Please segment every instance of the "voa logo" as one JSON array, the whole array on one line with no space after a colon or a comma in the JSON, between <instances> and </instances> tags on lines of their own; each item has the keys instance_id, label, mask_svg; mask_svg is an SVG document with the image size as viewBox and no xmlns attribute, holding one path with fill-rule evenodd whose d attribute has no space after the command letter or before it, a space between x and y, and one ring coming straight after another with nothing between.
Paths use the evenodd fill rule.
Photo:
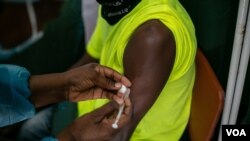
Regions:
<instances>
[{"instance_id":1,"label":"voa logo","mask_svg":"<svg viewBox=\"0 0 250 141\"><path fill-rule=\"evenodd\" d=\"M244 129L226 129L226 132L228 136L246 136L246 133Z\"/></svg>"}]
</instances>

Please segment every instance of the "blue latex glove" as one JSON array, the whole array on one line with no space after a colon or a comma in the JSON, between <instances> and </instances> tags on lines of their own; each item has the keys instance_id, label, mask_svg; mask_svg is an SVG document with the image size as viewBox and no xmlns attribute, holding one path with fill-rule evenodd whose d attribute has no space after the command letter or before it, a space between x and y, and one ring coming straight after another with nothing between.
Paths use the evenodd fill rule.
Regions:
<instances>
[{"instance_id":1,"label":"blue latex glove","mask_svg":"<svg viewBox=\"0 0 250 141\"><path fill-rule=\"evenodd\" d=\"M11 65L7 65L1 64L0 67L0 127L1 127L15 123L32 117L35 115L35 108L28 99L31 93L30 93L28 81L30 74L28 70L22 67Z\"/></svg>"}]
</instances>

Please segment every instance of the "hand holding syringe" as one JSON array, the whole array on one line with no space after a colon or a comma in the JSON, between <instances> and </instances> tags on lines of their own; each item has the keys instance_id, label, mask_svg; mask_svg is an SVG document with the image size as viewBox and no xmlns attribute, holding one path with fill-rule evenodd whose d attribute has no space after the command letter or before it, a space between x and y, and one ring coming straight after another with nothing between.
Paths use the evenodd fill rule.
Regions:
<instances>
[{"instance_id":1,"label":"hand holding syringe","mask_svg":"<svg viewBox=\"0 0 250 141\"><path fill-rule=\"evenodd\" d=\"M117 129L118 127L118 122L123 112L125 106L124 103L119 107L119 110L116 118L114 123L112 124L112 128ZM122 96L124 100L126 98L128 97L130 93L130 89L126 87L123 85L122 86L119 91L119 93L122 93L124 95Z\"/></svg>"}]
</instances>

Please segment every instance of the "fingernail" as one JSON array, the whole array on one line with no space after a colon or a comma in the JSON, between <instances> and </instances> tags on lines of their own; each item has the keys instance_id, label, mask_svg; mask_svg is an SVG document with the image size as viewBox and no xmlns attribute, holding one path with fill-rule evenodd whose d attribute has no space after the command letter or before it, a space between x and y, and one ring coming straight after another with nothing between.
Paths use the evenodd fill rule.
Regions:
<instances>
[{"instance_id":1,"label":"fingernail","mask_svg":"<svg viewBox=\"0 0 250 141\"><path fill-rule=\"evenodd\" d=\"M119 98L120 99L116 99L116 102L120 105L122 105L124 102L124 100Z\"/></svg>"},{"instance_id":2,"label":"fingernail","mask_svg":"<svg viewBox=\"0 0 250 141\"><path fill-rule=\"evenodd\" d=\"M122 84L120 83L115 83L115 87L120 88Z\"/></svg>"}]
</instances>

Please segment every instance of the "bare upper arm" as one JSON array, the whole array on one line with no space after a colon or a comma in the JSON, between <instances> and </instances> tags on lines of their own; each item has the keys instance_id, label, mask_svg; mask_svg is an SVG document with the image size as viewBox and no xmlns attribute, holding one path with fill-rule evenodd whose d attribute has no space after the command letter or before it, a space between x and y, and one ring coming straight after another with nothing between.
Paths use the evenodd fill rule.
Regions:
<instances>
[{"instance_id":1,"label":"bare upper arm","mask_svg":"<svg viewBox=\"0 0 250 141\"><path fill-rule=\"evenodd\" d=\"M130 79L132 83L131 92L130 96L134 107L134 115L135 125L149 109L155 101L159 95L165 84L170 74L174 63L175 57L175 42L174 37L171 31L162 23L158 20L152 20L145 23L138 28L134 33L130 39L126 47L124 57L124 69L125 75Z\"/></svg>"}]
</instances>

